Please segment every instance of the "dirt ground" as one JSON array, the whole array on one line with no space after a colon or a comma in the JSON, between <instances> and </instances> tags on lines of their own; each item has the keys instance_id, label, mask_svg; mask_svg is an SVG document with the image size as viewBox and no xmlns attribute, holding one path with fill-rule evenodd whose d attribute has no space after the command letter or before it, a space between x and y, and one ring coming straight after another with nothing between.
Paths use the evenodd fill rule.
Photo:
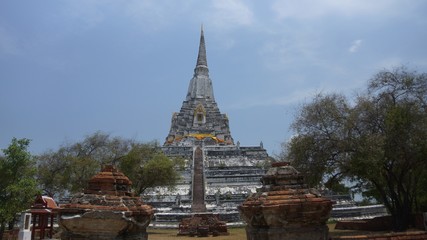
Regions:
<instances>
[{"instance_id":1,"label":"dirt ground","mask_svg":"<svg viewBox=\"0 0 427 240\"><path fill-rule=\"evenodd\" d=\"M148 235L149 240L195 240L195 237L183 236L177 236L178 229L156 229L150 228L147 229ZM230 235L226 236L220 236L214 237L210 236L209 238L212 238L216 240L246 240L246 235L245 230L242 226L241 228L228 228ZM347 235L351 235L368 234L372 232L355 231L351 230L335 230L335 224L328 224L330 235L334 237ZM382 232L374 232L379 234ZM202 239L207 239L206 237Z\"/></svg>"},{"instance_id":2,"label":"dirt ground","mask_svg":"<svg viewBox=\"0 0 427 240\"><path fill-rule=\"evenodd\" d=\"M198 238L196 237L182 236L177 236L178 230L176 229L153 229L149 228L148 230L147 228L148 235L148 239L151 240L194 240ZM229 231L230 235L226 236L218 236L214 237L210 236L209 238L213 238L215 240L246 240L246 236L245 229L243 228L230 228ZM209 239L207 238L201 238L204 239Z\"/></svg>"},{"instance_id":3,"label":"dirt ground","mask_svg":"<svg viewBox=\"0 0 427 240\"><path fill-rule=\"evenodd\" d=\"M148 239L151 240L194 240L198 237L181 236L177 236L178 229L167 229L147 228L148 235ZM387 232L353 231L355 230L335 230L335 224L328 224L330 237L348 236L361 235L383 234ZM204 238L202 239L208 239L212 238L215 240L247 240L246 235L244 227L240 227L236 228L228 228L230 234L227 236L220 236ZM16 233L10 236L6 232L3 239L8 240L13 240L17 239L18 232L16 230ZM59 235L53 239L59 239Z\"/></svg>"}]
</instances>

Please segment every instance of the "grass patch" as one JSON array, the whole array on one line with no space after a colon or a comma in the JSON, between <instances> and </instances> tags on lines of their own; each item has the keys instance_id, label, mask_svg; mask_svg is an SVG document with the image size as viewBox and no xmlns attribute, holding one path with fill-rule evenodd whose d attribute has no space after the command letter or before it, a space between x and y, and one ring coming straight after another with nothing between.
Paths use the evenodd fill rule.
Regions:
<instances>
[{"instance_id":1,"label":"grass patch","mask_svg":"<svg viewBox=\"0 0 427 240\"><path fill-rule=\"evenodd\" d=\"M148 239L151 240L194 240L198 237L181 236L177 236L178 229L169 229L147 228L148 235ZM345 230L335 230L335 223L328 223L327 225L329 229L329 237L350 236L359 235L382 234L388 233L384 231L373 232L367 231ZM202 238L204 239L213 238L213 240L247 240L246 235L245 227L241 227L231 228L229 226L228 230L230 234L227 236L220 236L214 237L210 236L207 238Z\"/></svg>"}]
</instances>

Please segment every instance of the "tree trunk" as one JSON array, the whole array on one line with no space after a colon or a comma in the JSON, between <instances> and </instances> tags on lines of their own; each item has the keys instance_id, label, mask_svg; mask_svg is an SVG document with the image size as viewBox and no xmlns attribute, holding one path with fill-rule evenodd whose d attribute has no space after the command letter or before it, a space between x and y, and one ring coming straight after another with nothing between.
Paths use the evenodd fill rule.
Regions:
<instances>
[{"instance_id":1,"label":"tree trunk","mask_svg":"<svg viewBox=\"0 0 427 240\"><path fill-rule=\"evenodd\" d=\"M4 222L0 222L0 240L4 239L3 238L3 236L5 229L5 227L6 223Z\"/></svg>"},{"instance_id":2,"label":"tree trunk","mask_svg":"<svg viewBox=\"0 0 427 240\"><path fill-rule=\"evenodd\" d=\"M393 222L393 230L399 232L407 230L410 224L411 220L411 213L410 209L406 206L403 206L402 209L395 209L395 214L392 214Z\"/></svg>"},{"instance_id":3,"label":"tree trunk","mask_svg":"<svg viewBox=\"0 0 427 240\"><path fill-rule=\"evenodd\" d=\"M15 217L14 219L8 222L8 230L13 230L15 223Z\"/></svg>"}]
</instances>

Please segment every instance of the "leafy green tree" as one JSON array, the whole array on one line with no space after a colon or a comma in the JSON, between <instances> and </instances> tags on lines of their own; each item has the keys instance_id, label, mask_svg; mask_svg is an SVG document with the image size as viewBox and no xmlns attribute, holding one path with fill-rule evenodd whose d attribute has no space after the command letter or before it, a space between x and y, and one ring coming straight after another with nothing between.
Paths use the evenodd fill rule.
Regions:
<instances>
[{"instance_id":1,"label":"leafy green tree","mask_svg":"<svg viewBox=\"0 0 427 240\"><path fill-rule=\"evenodd\" d=\"M287 159L291 161L293 165L306 174L306 181L312 187L319 187L320 182L324 185L325 181L330 185L334 185L342 181L344 177L343 173L340 169L340 165L343 164L348 156L345 152L347 146L344 140L348 133L345 129L347 125L346 122L349 117L349 106L344 96L337 94L324 95L318 94L311 103L304 105L291 126L297 134L296 136L291 139L290 143L284 145L287 151Z\"/></svg>"},{"instance_id":2,"label":"leafy green tree","mask_svg":"<svg viewBox=\"0 0 427 240\"><path fill-rule=\"evenodd\" d=\"M158 187L166 187L173 188L180 177L179 172L180 169L184 164L182 159L170 159L163 154L158 147L158 143L149 143L147 144L133 144L129 153L120 160L119 167L130 179L133 183L132 187L137 195L142 194L147 188Z\"/></svg>"},{"instance_id":3,"label":"leafy green tree","mask_svg":"<svg viewBox=\"0 0 427 240\"><path fill-rule=\"evenodd\" d=\"M37 168L37 178L40 185L44 193L49 196L57 198L58 197L62 197L68 193L72 188L73 184L69 181L72 169L73 157L66 147L62 147L57 151L55 152L51 150L40 155L36 157L38 165Z\"/></svg>"},{"instance_id":4,"label":"leafy green tree","mask_svg":"<svg viewBox=\"0 0 427 240\"><path fill-rule=\"evenodd\" d=\"M167 159L161 152L157 143L138 143L134 141L117 137L112 137L99 131L86 137L80 142L69 144L62 146L56 151L49 151L37 157L38 167L38 179L44 192L54 197L60 197L70 193L81 192L87 185L88 180L99 171L102 165L109 164L115 165L129 177L133 183L133 187L136 193L141 194L147 187L158 186L173 186L178 178L177 167L181 166L176 161ZM149 179L144 178L143 171L147 171L147 167L157 168L158 172ZM159 164L147 164L154 159L158 159Z\"/></svg>"},{"instance_id":5,"label":"leafy green tree","mask_svg":"<svg viewBox=\"0 0 427 240\"><path fill-rule=\"evenodd\" d=\"M112 137L107 134L101 132L97 132L87 136L80 142L66 144L62 146L56 151L48 151L42 154L37 157L38 167L38 172L37 177L45 194L55 197L60 197L70 193L81 192L87 185L88 180L100 170L102 165L107 164L115 164L129 152L132 141L123 139L118 137Z\"/></svg>"},{"instance_id":6,"label":"leafy green tree","mask_svg":"<svg viewBox=\"0 0 427 240\"><path fill-rule=\"evenodd\" d=\"M35 173L34 161L31 155L27 149L30 142L28 139L19 139L13 138L10 145L5 149L3 151L4 156L0 156L0 226L0 240L6 227L9 222L13 222L16 214L31 207L31 203L34 201L36 193L38 193L36 181L34 177Z\"/></svg>"},{"instance_id":7,"label":"leafy green tree","mask_svg":"<svg viewBox=\"0 0 427 240\"><path fill-rule=\"evenodd\" d=\"M334 186L345 181L353 182L355 189L361 191L368 197L373 197L386 206L394 220L394 229L399 230L405 230L410 223L410 213L420 210L425 203L426 195L426 189L423 183L427 174L427 106L427 74L419 74L415 72L407 71L405 66L388 71L381 71L370 80L366 93L360 95L351 103L343 96L338 94L320 95L316 96L312 102L304 105L292 126L296 134L286 146L287 156L299 170L307 173L312 185L321 182Z\"/></svg>"}]
</instances>

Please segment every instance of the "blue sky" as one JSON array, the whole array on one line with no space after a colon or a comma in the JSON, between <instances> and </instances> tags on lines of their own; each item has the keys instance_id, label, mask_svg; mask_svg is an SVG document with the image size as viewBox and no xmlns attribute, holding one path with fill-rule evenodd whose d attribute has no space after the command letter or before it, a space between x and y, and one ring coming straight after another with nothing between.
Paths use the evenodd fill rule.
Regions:
<instances>
[{"instance_id":1,"label":"blue sky","mask_svg":"<svg viewBox=\"0 0 427 240\"><path fill-rule=\"evenodd\" d=\"M357 91L363 89L371 76L380 70L403 64L420 72L427 72L427 1L419 0L353 0L290 0L286 1L200 0L177 1L171 0L54 0L36 1L0 0L0 148L6 148L12 137L32 139L30 150L36 154L51 149L55 150L62 144L81 140L86 135L100 131L116 136L144 141L158 140L162 144L168 133L172 113L179 111L196 63L201 24L204 24L208 63L216 100L221 111L229 115L231 132L235 140L243 146L258 145L262 140L269 153L276 154L280 153L280 144L292 135L289 126L300 104L308 101L318 92L338 92L351 96Z\"/></svg>"}]
</instances>

